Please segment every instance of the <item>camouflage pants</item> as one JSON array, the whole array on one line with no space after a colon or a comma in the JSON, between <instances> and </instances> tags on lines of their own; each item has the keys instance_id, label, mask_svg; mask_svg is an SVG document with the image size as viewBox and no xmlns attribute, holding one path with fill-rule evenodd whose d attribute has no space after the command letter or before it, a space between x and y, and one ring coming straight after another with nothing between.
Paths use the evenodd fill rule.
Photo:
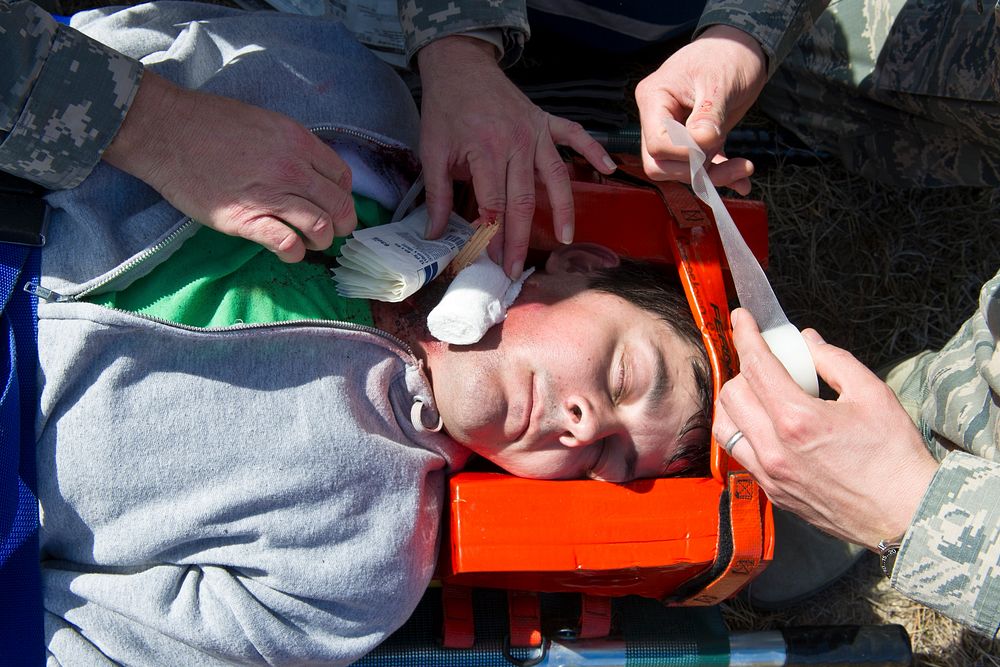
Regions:
<instances>
[{"instance_id":1,"label":"camouflage pants","mask_svg":"<svg viewBox=\"0 0 1000 667\"><path fill-rule=\"evenodd\" d=\"M974 186L1000 186L1000 30L997 25L1000 7L988 2L980 14L976 2L921 2L917 0L844 0L831 5L778 69L760 99L761 109L810 145L838 156L848 169L874 180L901 187Z\"/></svg>"}]
</instances>

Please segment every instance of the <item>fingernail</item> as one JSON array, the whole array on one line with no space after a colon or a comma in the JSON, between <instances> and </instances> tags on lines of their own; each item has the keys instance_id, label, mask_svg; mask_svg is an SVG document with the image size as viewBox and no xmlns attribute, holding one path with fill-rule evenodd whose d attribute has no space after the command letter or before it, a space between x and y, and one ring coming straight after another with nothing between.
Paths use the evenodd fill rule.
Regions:
<instances>
[{"instance_id":1,"label":"fingernail","mask_svg":"<svg viewBox=\"0 0 1000 667\"><path fill-rule=\"evenodd\" d=\"M508 270L508 277L513 281L518 280L523 272L523 263L517 263L510 266Z\"/></svg>"},{"instance_id":2,"label":"fingernail","mask_svg":"<svg viewBox=\"0 0 1000 667\"><path fill-rule=\"evenodd\" d=\"M504 214L502 210L499 210L482 207L478 209L479 217L484 224L502 223Z\"/></svg>"},{"instance_id":3,"label":"fingernail","mask_svg":"<svg viewBox=\"0 0 1000 667\"><path fill-rule=\"evenodd\" d=\"M739 317L740 309L735 309L737 310L732 311L730 315L731 324L734 328L735 327L738 317Z\"/></svg>"},{"instance_id":4,"label":"fingernail","mask_svg":"<svg viewBox=\"0 0 1000 667\"><path fill-rule=\"evenodd\" d=\"M706 119L701 120L697 121L693 124L691 129L710 129L716 133L716 135L721 136L722 132L721 128L716 124Z\"/></svg>"},{"instance_id":5,"label":"fingernail","mask_svg":"<svg viewBox=\"0 0 1000 667\"><path fill-rule=\"evenodd\" d=\"M573 242L574 234L574 225L568 224L563 226L560 233L560 239L561 243L569 245Z\"/></svg>"},{"instance_id":6,"label":"fingernail","mask_svg":"<svg viewBox=\"0 0 1000 667\"><path fill-rule=\"evenodd\" d=\"M429 220L425 226L424 235L424 239L429 239L431 237L432 225L432 224Z\"/></svg>"},{"instance_id":7,"label":"fingernail","mask_svg":"<svg viewBox=\"0 0 1000 667\"><path fill-rule=\"evenodd\" d=\"M818 344L826 344L826 342L819 333L815 330L810 328L802 331L802 335L811 342Z\"/></svg>"},{"instance_id":8,"label":"fingernail","mask_svg":"<svg viewBox=\"0 0 1000 667\"><path fill-rule=\"evenodd\" d=\"M617 169L617 165L614 161L610 156L605 155L603 159L603 163L608 169L613 171Z\"/></svg>"}]
</instances>

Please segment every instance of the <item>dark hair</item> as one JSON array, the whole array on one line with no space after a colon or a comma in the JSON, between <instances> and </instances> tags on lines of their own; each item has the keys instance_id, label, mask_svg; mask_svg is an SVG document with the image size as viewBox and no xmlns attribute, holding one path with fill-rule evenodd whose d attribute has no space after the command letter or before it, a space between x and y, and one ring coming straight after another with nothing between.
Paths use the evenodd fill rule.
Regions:
<instances>
[{"instance_id":1,"label":"dark hair","mask_svg":"<svg viewBox=\"0 0 1000 667\"><path fill-rule=\"evenodd\" d=\"M623 258L618 266L595 270L589 277L588 288L619 297L661 319L684 341L689 342L696 353L691 359L701 409L688 420L679 433L679 446L671 458L667 467L669 475L707 476L709 472L709 448L712 407L712 387L708 359L701 333L696 324L674 268L647 261Z\"/></svg>"}]
</instances>

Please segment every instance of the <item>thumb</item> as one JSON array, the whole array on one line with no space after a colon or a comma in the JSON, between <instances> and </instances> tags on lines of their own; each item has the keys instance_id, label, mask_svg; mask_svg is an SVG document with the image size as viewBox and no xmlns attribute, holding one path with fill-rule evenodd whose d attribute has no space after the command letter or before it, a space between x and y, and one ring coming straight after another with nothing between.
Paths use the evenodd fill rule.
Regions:
<instances>
[{"instance_id":1,"label":"thumb","mask_svg":"<svg viewBox=\"0 0 1000 667\"><path fill-rule=\"evenodd\" d=\"M699 96L686 123L686 127L694 140L709 158L721 151L725 137L723 130L726 112L724 101L707 96Z\"/></svg>"},{"instance_id":2,"label":"thumb","mask_svg":"<svg viewBox=\"0 0 1000 667\"><path fill-rule=\"evenodd\" d=\"M839 396L849 390L858 391L872 383L879 385L882 384L877 376L848 351L825 342L815 330L805 328L802 332L818 374Z\"/></svg>"}]
</instances>

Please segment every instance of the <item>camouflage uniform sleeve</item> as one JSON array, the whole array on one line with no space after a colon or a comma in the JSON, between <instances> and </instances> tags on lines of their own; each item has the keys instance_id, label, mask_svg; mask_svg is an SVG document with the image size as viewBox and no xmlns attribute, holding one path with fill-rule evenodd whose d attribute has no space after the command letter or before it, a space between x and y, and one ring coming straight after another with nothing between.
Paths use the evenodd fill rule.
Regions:
<instances>
[{"instance_id":1,"label":"camouflage uniform sleeve","mask_svg":"<svg viewBox=\"0 0 1000 667\"><path fill-rule=\"evenodd\" d=\"M78 184L90 173L117 132L133 100L142 72L140 63L100 44L67 26L62 25L34 4L26 1L8 3L0 0L0 62L8 63L0 68L0 169L53 189L69 188Z\"/></svg>"},{"instance_id":2,"label":"camouflage uniform sleeve","mask_svg":"<svg viewBox=\"0 0 1000 667\"><path fill-rule=\"evenodd\" d=\"M405 45L407 62L411 62L418 50L436 39L451 35L496 29L500 31L503 46L500 64L504 68L517 61L530 34L527 17L525 0L491 0L487 2L475 2L468 0L397 0L400 19Z\"/></svg>"},{"instance_id":3,"label":"camouflage uniform sleeve","mask_svg":"<svg viewBox=\"0 0 1000 667\"><path fill-rule=\"evenodd\" d=\"M772 74L792 49L799 37L811 28L815 21L829 4L829 0L801 0L794 2L783 0L708 0L695 32L695 37L712 25L728 25L746 32L759 42L768 60L768 77Z\"/></svg>"},{"instance_id":4,"label":"camouflage uniform sleeve","mask_svg":"<svg viewBox=\"0 0 1000 667\"><path fill-rule=\"evenodd\" d=\"M1000 625L1000 464L962 452L953 452L944 459L924 497L900 551L893 571L892 585L903 594L989 636L996 634Z\"/></svg>"},{"instance_id":5,"label":"camouflage uniform sleeve","mask_svg":"<svg viewBox=\"0 0 1000 667\"><path fill-rule=\"evenodd\" d=\"M991 636L1000 629L1000 348L1000 273L984 285L977 312L939 353L921 356L923 362L902 389L903 396L922 395L917 423L934 455L942 460L905 537L893 572L892 585L905 595Z\"/></svg>"}]
</instances>

